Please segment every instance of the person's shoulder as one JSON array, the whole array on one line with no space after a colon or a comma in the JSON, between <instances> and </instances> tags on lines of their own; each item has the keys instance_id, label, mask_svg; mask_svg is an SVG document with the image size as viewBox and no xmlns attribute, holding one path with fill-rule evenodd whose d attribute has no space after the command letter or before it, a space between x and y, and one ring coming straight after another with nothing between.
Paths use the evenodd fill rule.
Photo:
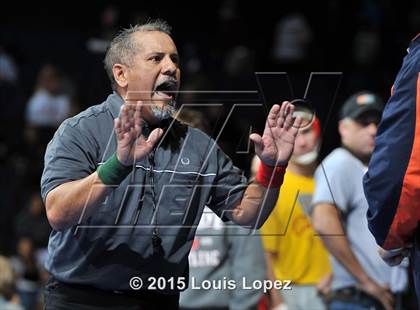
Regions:
<instances>
[{"instance_id":1,"label":"person's shoulder","mask_svg":"<svg viewBox=\"0 0 420 310\"><path fill-rule=\"evenodd\" d=\"M75 127L83 125L87 122L90 123L97 121L101 121L103 117L107 117L108 111L109 113L109 108L106 103L107 102L103 102L103 103L96 105L90 107L72 117L69 118L64 121L65 125L73 127Z\"/></svg>"},{"instance_id":2,"label":"person's shoulder","mask_svg":"<svg viewBox=\"0 0 420 310\"><path fill-rule=\"evenodd\" d=\"M322 162L325 165L342 165L348 163L349 159L350 161L352 156L345 148L339 147L335 149L328 155L325 158Z\"/></svg>"},{"instance_id":3,"label":"person's shoulder","mask_svg":"<svg viewBox=\"0 0 420 310\"><path fill-rule=\"evenodd\" d=\"M86 139L91 136L95 141L96 139L92 137L99 137L108 133L108 131L113 129L113 119L106 101L100 104L92 106L81 112L63 121L56 132L55 137L60 137L60 140L67 137L71 139L79 139L83 137Z\"/></svg>"},{"instance_id":4,"label":"person's shoulder","mask_svg":"<svg viewBox=\"0 0 420 310\"><path fill-rule=\"evenodd\" d=\"M347 170L354 160L352 154L351 154L345 149L341 147L335 149L328 155L327 155L321 163L320 167L324 168L322 169L334 172L341 172Z\"/></svg>"}]
</instances>

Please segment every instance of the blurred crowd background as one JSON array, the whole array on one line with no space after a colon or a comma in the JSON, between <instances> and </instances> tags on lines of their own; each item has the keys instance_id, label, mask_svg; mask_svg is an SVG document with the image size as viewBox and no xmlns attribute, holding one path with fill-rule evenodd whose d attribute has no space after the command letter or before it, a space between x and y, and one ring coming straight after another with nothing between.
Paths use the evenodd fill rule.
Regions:
<instances>
[{"instance_id":1,"label":"blurred crowd background","mask_svg":"<svg viewBox=\"0 0 420 310\"><path fill-rule=\"evenodd\" d=\"M323 125L324 139L322 154L326 154L339 143L336 127L336 114L343 99L355 91L365 89L378 93L384 100L388 98L391 86L409 42L420 30L420 3L415 1L368 0L348 1L335 0L285 3L222 0L185 5L175 1L166 3L144 2L117 3L93 2L86 5L56 2L49 5L29 4L17 4L0 10L0 101L3 108L0 118L0 255L8 257L18 275L17 286L22 303L30 310L45 276L41 267L50 230L39 193L39 182L43 167L43 157L46 146L56 129L63 120L92 105L101 103L111 91L103 66L103 59L109 42L121 28L153 18L163 18L173 26L173 36L181 57L182 79L182 90L264 90L266 100L269 105L280 100L302 98L310 72L343 72L342 76L323 79L311 94L311 100ZM220 144L240 168L248 171L252 154L237 150L248 150L246 137L252 124L252 130L259 130L265 115L245 109L234 114L220 137ZM207 97L199 93L185 93L178 102L198 104L208 123L202 127L214 128L208 133L216 137L233 103L243 104L261 102L261 95L246 93L227 98L213 95ZM281 76L271 76L258 82L254 72L288 72L289 80ZM207 103L216 103L217 108L209 107Z\"/></svg>"}]
</instances>

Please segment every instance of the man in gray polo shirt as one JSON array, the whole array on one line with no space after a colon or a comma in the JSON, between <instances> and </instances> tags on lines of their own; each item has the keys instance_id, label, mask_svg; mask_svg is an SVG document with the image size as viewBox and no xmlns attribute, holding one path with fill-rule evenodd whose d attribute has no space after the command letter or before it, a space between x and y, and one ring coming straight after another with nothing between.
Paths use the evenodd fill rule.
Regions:
<instances>
[{"instance_id":1,"label":"man in gray polo shirt","mask_svg":"<svg viewBox=\"0 0 420 310\"><path fill-rule=\"evenodd\" d=\"M393 270L383 262L379 255L375 241L368 229L366 215L368 205L363 191L362 178L367 169L367 164L374 148L374 140L378 123L381 117L382 101L375 94L368 92L359 92L348 98L341 109L339 127L342 145L326 157L315 172L315 190L312 201L313 207L312 215L314 228L320 235L327 249L331 253L333 266L332 297L329 309L335 310L350 309L392 309L393 298L388 288L397 283L391 283L392 272L404 272L404 270Z\"/></svg>"},{"instance_id":2,"label":"man in gray polo shirt","mask_svg":"<svg viewBox=\"0 0 420 310\"><path fill-rule=\"evenodd\" d=\"M288 102L273 106L268 115L264 135L252 134L249 138L254 142L256 152L262 162L256 180L248 185L240 172L212 139L199 130L190 128L174 120L172 116L176 111L175 94L179 87L180 76L179 59L176 47L170 36L170 28L164 21L154 21L122 31L111 43L105 58L105 67L111 80L114 91L104 103L90 108L76 116L64 121L49 144L45 156L45 166L41 182L42 194L46 207L48 219L53 229L49 243L49 256L45 266L52 276L45 290L46 309L174 309L178 308L179 292L188 286L188 254L205 204L224 220L231 220L238 224L258 228L263 224L276 202L286 165L292 153L295 139L301 118L292 118L294 107Z\"/></svg>"}]
</instances>

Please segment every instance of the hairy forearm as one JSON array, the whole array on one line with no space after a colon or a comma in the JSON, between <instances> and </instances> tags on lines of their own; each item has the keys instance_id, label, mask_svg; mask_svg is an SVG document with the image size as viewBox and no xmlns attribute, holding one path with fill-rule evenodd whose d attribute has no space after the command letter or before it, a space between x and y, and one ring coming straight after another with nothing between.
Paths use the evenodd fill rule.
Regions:
<instances>
[{"instance_id":1,"label":"hairy forearm","mask_svg":"<svg viewBox=\"0 0 420 310\"><path fill-rule=\"evenodd\" d=\"M264 223L273 209L277 201L280 188L266 188L260 185L258 182L254 181L248 186L240 203L233 211L232 216L233 221L238 224L244 226L250 226L254 228L260 228Z\"/></svg>"},{"instance_id":2,"label":"hairy forearm","mask_svg":"<svg viewBox=\"0 0 420 310\"><path fill-rule=\"evenodd\" d=\"M315 206L313 213L313 225L315 229L320 236L326 248L358 281L362 283L370 279L358 261L351 248L339 218L338 212L334 206L330 205L323 205L321 206Z\"/></svg>"},{"instance_id":3,"label":"hairy forearm","mask_svg":"<svg viewBox=\"0 0 420 310\"><path fill-rule=\"evenodd\" d=\"M80 180L72 181L62 184L48 193L46 200L46 211L48 219L54 230L64 230L78 223L83 213L83 217L89 217L102 203L105 198L113 189L109 186L105 186L98 177L97 172L95 172L90 175Z\"/></svg>"},{"instance_id":4,"label":"hairy forearm","mask_svg":"<svg viewBox=\"0 0 420 310\"><path fill-rule=\"evenodd\" d=\"M323 236L322 239L325 246L332 255L361 283L367 281L369 277L361 266L351 249L346 237L334 236Z\"/></svg>"}]
</instances>

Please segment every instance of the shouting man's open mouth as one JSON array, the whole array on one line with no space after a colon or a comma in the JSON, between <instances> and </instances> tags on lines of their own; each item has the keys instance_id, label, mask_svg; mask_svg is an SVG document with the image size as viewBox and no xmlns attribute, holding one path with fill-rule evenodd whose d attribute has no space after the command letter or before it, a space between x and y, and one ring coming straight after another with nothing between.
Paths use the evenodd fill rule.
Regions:
<instances>
[{"instance_id":1,"label":"shouting man's open mouth","mask_svg":"<svg viewBox=\"0 0 420 310\"><path fill-rule=\"evenodd\" d=\"M173 78L170 78L158 84L157 85L152 92L152 97L151 95L152 103L151 110L156 118L161 120L166 119L172 116L176 111L175 106L178 88L178 84L177 80Z\"/></svg>"},{"instance_id":2,"label":"shouting man's open mouth","mask_svg":"<svg viewBox=\"0 0 420 310\"><path fill-rule=\"evenodd\" d=\"M152 93L152 98L154 101L158 101L158 100L162 101L166 103L172 104L172 101L175 101L178 88L178 84L176 80L174 79L169 79L167 80L162 82L156 86Z\"/></svg>"}]
</instances>

